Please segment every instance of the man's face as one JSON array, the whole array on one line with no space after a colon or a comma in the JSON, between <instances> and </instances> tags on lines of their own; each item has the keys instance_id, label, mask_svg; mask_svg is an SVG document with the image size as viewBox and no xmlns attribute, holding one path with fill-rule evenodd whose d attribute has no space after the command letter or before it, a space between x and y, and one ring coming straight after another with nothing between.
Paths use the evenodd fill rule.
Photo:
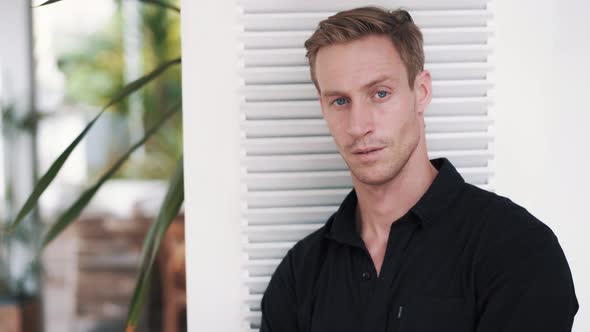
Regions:
<instances>
[{"instance_id":1,"label":"man's face","mask_svg":"<svg viewBox=\"0 0 590 332\"><path fill-rule=\"evenodd\" d=\"M370 36L355 41L323 47L318 52L315 65L316 77L319 89L322 112L339 151L351 171L353 177L362 183L377 185L385 183L396 177L412 155L424 135L424 124L423 113L431 98L431 80L428 72L424 71L417 75L413 89L410 89L407 70L392 42L385 36Z\"/></svg>"}]
</instances>

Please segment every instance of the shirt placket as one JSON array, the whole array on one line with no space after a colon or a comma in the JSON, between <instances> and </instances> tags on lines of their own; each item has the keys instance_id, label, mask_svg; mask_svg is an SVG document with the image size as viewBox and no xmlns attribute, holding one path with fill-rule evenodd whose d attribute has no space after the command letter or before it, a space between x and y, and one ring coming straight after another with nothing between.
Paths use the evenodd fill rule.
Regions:
<instances>
[{"instance_id":1,"label":"shirt placket","mask_svg":"<svg viewBox=\"0 0 590 332\"><path fill-rule=\"evenodd\" d=\"M406 224L393 225L390 231L386 252L379 277L372 275L373 287L367 297L366 305L363 311L363 331L382 331L389 330L386 326L394 323L392 314L398 310L393 304L396 303L397 294L397 290L390 288L395 279L401 277L400 273L400 268L407 253L405 250L417 226L407 222L410 220L398 220ZM371 265L374 273L376 272L371 260Z\"/></svg>"},{"instance_id":2,"label":"shirt placket","mask_svg":"<svg viewBox=\"0 0 590 332\"><path fill-rule=\"evenodd\" d=\"M367 249L362 245L357 252L360 258L357 263L357 267L354 272L354 278L357 282L359 291L359 308L362 312L369 302L374 292L378 280L372 259Z\"/></svg>"}]
</instances>

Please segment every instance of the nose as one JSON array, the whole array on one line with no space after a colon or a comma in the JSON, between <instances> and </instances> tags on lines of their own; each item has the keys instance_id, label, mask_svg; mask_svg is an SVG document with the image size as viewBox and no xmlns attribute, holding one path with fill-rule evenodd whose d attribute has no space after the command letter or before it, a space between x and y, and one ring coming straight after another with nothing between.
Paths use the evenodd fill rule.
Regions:
<instances>
[{"instance_id":1,"label":"nose","mask_svg":"<svg viewBox=\"0 0 590 332\"><path fill-rule=\"evenodd\" d=\"M370 104L362 101L352 102L349 110L348 125L347 130L348 134L354 137L360 137L364 136L374 130L374 115L371 108Z\"/></svg>"}]
</instances>

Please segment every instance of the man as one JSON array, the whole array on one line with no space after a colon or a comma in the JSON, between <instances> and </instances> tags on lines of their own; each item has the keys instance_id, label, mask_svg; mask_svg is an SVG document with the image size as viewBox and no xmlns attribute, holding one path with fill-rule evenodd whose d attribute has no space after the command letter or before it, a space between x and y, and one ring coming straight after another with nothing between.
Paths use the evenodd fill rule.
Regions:
<instances>
[{"instance_id":1,"label":"man","mask_svg":"<svg viewBox=\"0 0 590 332\"><path fill-rule=\"evenodd\" d=\"M421 32L405 10L388 11L374 7L364 7L338 13L323 21L305 44L312 78L318 92L322 112L339 152L349 167L354 188L323 227L301 240L290 250L275 271L261 301L263 332L328 331L487 332L570 332L578 306L569 266L558 241L551 229L511 200L467 183L446 158L428 159L425 137L424 113L432 98L431 76L424 66L423 42Z\"/></svg>"}]
</instances>

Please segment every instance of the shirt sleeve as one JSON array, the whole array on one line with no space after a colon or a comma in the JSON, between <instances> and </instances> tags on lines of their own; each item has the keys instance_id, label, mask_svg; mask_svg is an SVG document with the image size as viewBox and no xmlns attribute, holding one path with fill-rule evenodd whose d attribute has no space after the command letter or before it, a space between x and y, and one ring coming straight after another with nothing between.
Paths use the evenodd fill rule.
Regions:
<instances>
[{"instance_id":1,"label":"shirt sleeve","mask_svg":"<svg viewBox=\"0 0 590 332\"><path fill-rule=\"evenodd\" d=\"M294 332L298 331L297 324L297 306L293 274L292 261L292 253L290 250L274 272L261 300L261 311L262 315L260 332Z\"/></svg>"},{"instance_id":2,"label":"shirt sleeve","mask_svg":"<svg viewBox=\"0 0 590 332\"><path fill-rule=\"evenodd\" d=\"M488 252L485 257L476 267L476 280L478 317L477 318L476 332L494 332L498 331L511 332L531 331L540 332L562 332L571 331L574 318L579 306L575 293L571 273L565 256L554 233L545 225L537 224L501 243Z\"/></svg>"}]
</instances>

